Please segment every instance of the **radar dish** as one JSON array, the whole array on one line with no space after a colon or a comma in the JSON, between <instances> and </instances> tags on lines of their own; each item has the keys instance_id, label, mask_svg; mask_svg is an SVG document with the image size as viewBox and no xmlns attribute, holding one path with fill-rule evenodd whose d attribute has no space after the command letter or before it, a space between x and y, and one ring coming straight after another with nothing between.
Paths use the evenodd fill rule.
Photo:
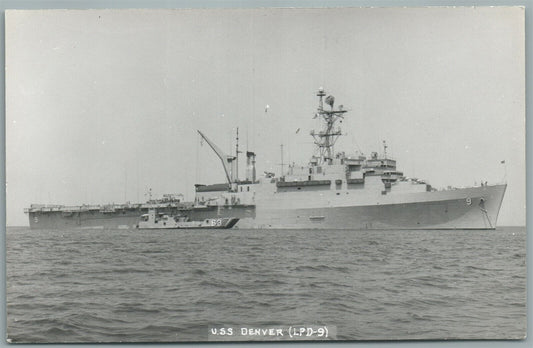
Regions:
<instances>
[{"instance_id":1,"label":"radar dish","mask_svg":"<svg viewBox=\"0 0 533 348\"><path fill-rule=\"evenodd\" d=\"M325 102L333 108L334 103L335 99L332 95L330 95L326 97Z\"/></svg>"}]
</instances>

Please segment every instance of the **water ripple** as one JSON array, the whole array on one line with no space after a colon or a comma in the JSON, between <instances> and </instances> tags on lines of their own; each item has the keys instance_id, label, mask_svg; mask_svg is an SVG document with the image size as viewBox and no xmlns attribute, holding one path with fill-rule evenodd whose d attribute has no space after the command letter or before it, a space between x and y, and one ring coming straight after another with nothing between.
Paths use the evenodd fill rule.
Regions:
<instances>
[{"instance_id":1,"label":"water ripple","mask_svg":"<svg viewBox=\"0 0 533 348\"><path fill-rule=\"evenodd\" d=\"M190 342L207 340L207 326L215 324L241 326L285 326L309 323L336 326L338 339L347 340L429 339L448 338L476 339L524 337L526 325L526 277L525 228L492 231L358 231L232 230L216 233L208 231L158 231L149 235L139 230L73 231L7 229L7 336L14 342Z\"/></svg>"}]
</instances>

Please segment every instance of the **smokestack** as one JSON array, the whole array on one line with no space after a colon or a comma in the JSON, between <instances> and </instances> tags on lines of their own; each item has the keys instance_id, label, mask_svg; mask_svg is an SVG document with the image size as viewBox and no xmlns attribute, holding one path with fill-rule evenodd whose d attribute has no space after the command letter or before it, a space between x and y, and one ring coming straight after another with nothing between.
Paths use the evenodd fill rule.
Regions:
<instances>
[{"instance_id":1,"label":"smokestack","mask_svg":"<svg viewBox=\"0 0 533 348\"><path fill-rule=\"evenodd\" d=\"M231 174L230 172L231 181L232 183L238 181L237 164L236 158L231 156L228 156L228 161L230 164L230 168Z\"/></svg>"},{"instance_id":2,"label":"smokestack","mask_svg":"<svg viewBox=\"0 0 533 348\"><path fill-rule=\"evenodd\" d=\"M247 162L246 179L247 181L251 181L252 183L256 181L255 157L255 153L253 152L248 151L246 152Z\"/></svg>"}]
</instances>

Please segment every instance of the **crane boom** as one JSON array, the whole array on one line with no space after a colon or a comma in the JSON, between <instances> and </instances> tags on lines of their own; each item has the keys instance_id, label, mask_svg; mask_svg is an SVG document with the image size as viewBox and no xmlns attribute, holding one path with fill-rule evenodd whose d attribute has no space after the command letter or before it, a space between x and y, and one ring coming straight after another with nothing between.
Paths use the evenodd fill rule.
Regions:
<instances>
[{"instance_id":1,"label":"crane boom","mask_svg":"<svg viewBox=\"0 0 533 348\"><path fill-rule=\"evenodd\" d=\"M225 153L215 144L201 132L198 129L197 131L204 140L205 140L220 159L222 163L228 182L231 185L233 182L232 177L231 164L235 158L236 157L230 156Z\"/></svg>"}]
</instances>

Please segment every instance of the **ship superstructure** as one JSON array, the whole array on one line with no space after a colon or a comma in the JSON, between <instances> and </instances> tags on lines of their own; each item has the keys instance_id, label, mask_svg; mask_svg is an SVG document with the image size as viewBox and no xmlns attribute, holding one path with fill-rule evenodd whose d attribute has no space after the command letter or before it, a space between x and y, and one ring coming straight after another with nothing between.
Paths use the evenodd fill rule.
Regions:
<instances>
[{"instance_id":1,"label":"ship superstructure","mask_svg":"<svg viewBox=\"0 0 533 348\"><path fill-rule=\"evenodd\" d=\"M291 164L278 178L272 173L267 173L259 179L255 179L255 154L247 151L247 180L239 181L231 166L239 155L229 156L220 151L212 141L199 132L219 157L224 165L227 180L225 184L197 185L193 211L195 215L236 216L240 218L239 228L320 228L377 229L494 229L505 190L506 184L437 191L423 180L406 178L397 168L396 161L387 155L387 146L384 141L383 155L373 151L369 157L358 154L349 155L344 152L334 152L335 141L343 134L337 122L342 119L347 111L341 106L334 109L334 96L327 96L322 88L318 91L319 103L315 117L322 120L323 128L318 131L310 131L316 146L315 153L306 166Z\"/></svg>"},{"instance_id":2,"label":"ship superstructure","mask_svg":"<svg viewBox=\"0 0 533 348\"><path fill-rule=\"evenodd\" d=\"M160 213L185 215L191 221L231 217L239 219L238 228L365 229L494 229L507 184L487 185L458 189L436 190L425 181L406 177L397 167L396 161L387 154L387 144L383 142L383 153L373 152L369 156L353 153L335 152L335 142L342 134L339 124L347 112L342 105L335 109L335 98L320 88L317 94L319 101L317 110L313 117L322 121L322 129L310 131L316 148L307 165L290 164L277 176L269 171L257 178L256 171L256 153L246 150L246 177L242 181L238 176L238 161L240 152L237 143L234 156L227 154L202 132L197 131L219 158L225 173L225 182L216 184L195 184L195 202L185 203L174 203L158 209ZM137 222L130 218L130 210L126 207L121 215L116 214L111 218L133 228ZM48 215L32 207L29 211L31 227L35 227L31 220ZM150 207L137 207L135 213L145 214ZM73 209L72 213L87 217L87 212ZM106 215L99 206L98 218ZM62 212L58 219L67 219ZM80 217L78 225L85 226Z\"/></svg>"}]
</instances>

